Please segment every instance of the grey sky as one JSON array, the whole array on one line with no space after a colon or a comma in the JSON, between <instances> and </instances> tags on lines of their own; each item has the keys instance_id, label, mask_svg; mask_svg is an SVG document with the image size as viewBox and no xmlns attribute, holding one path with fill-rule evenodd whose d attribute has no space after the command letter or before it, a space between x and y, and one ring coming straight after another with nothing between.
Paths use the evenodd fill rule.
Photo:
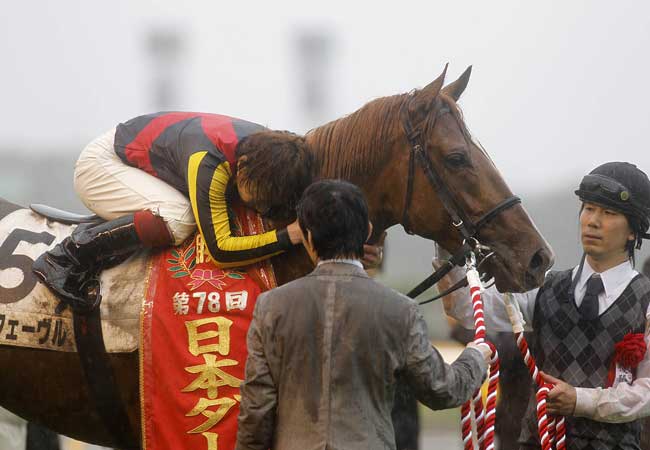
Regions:
<instances>
[{"instance_id":1,"label":"grey sky","mask_svg":"<svg viewBox=\"0 0 650 450\"><path fill-rule=\"evenodd\" d=\"M174 108L232 114L278 128L300 131L351 112L374 97L400 93L426 84L438 75L446 61L450 63L449 80L459 75L467 65L474 64L472 79L461 103L470 128L487 149L515 192L533 192L554 182L571 180L603 161L615 159L635 161L642 168L650 171L650 156L646 139L650 99L648 50L650 42L650 4L646 2L565 1L535 2L391 2L384 7L376 3L335 0L315 3L292 1L254 2L177 1L137 2L122 0L100 2L76 1L10 2L0 18L0 149L63 149L77 153L87 141L120 121L152 109L151 90L154 69L146 51L145 37L151 28L174 28L184 36L184 51L177 68L181 96ZM294 37L300 31L317 29L332 37L331 67L324 76L329 81L328 108L318 121L303 117L297 97L298 77Z\"/></svg>"}]
</instances>

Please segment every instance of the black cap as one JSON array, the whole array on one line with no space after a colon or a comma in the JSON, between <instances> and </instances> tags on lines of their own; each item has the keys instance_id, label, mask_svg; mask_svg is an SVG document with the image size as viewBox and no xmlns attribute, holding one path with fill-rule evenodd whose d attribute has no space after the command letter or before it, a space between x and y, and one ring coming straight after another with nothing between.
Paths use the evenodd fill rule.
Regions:
<instances>
[{"instance_id":1,"label":"black cap","mask_svg":"<svg viewBox=\"0 0 650 450\"><path fill-rule=\"evenodd\" d=\"M575 193L581 200L600 204L621 212L627 217L632 229L639 237L650 238L646 233L650 225L650 181L645 173L632 164L625 162L609 162L597 167L584 177Z\"/></svg>"}]
</instances>

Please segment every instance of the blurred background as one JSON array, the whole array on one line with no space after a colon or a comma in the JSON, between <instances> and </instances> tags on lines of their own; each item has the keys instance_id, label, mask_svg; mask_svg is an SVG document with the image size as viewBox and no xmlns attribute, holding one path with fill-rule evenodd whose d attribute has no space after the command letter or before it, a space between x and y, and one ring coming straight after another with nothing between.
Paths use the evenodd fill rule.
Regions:
<instances>
[{"instance_id":1,"label":"blurred background","mask_svg":"<svg viewBox=\"0 0 650 450\"><path fill-rule=\"evenodd\" d=\"M449 61L448 82L453 80L470 64L474 74L460 103L471 131L486 149L555 251L557 269L572 267L580 257L577 220L579 203L573 193L582 175L607 160L631 161L650 172L650 149L647 141L650 97L650 63L646 55L650 44L650 3L639 1L617 3L587 0L538 2L408 1L386 4L337 0L310 3L287 0L268 2L192 2L115 0L101 3L76 0L53 2L27 0L6 5L0 19L0 196L19 204L44 203L78 212L86 212L72 189L73 166L78 153L93 138L124 120L159 109L215 112L236 116L277 129L302 132L351 112L376 97L406 92L431 82ZM389 229L382 280L403 293L431 272L432 243L405 234L400 226ZM439 428L450 429L451 448L461 448L456 416L426 416L424 442L442 443ZM434 340L445 341L450 333L439 304L423 307ZM637 267L649 256L647 247L637 258Z\"/></svg>"}]
</instances>

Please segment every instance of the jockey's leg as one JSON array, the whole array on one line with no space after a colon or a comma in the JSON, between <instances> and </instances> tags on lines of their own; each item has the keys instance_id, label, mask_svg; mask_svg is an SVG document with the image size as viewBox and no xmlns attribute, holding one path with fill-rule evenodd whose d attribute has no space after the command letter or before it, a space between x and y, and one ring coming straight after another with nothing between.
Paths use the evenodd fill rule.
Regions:
<instances>
[{"instance_id":1,"label":"jockey's leg","mask_svg":"<svg viewBox=\"0 0 650 450\"><path fill-rule=\"evenodd\" d=\"M78 227L72 235L63 240L60 244L37 259L33 265L33 272L65 302L77 311L89 311L99 303L98 290L98 275L100 271L111 267L139 249L172 245L172 238L163 220L149 211L141 211L93 226ZM94 295L88 295L91 290Z\"/></svg>"},{"instance_id":2,"label":"jockey's leg","mask_svg":"<svg viewBox=\"0 0 650 450\"><path fill-rule=\"evenodd\" d=\"M74 179L75 190L86 207L108 221L143 210L149 210L163 219L174 240L174 244L180 244L196 231L196 225L190 202L187 196L164 181L138 168L127 165L118 157L113 148L114 129L94 141L83 150L76 164Z\"/></svg>"}]
</instances>

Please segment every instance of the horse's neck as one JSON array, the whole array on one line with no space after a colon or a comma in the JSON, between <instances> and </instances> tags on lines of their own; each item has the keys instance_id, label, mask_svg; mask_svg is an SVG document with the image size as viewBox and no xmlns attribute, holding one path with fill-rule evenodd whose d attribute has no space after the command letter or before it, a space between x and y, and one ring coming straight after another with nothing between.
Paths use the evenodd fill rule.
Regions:
<instances>
[{"instance_id":1,"label":"horse's neck","mask_svg":"<svg viewBox=\"0 0 650 450\"><path fill-rule=\"evenodd\" d=\"M404 95L376 99L352 114L314 129L307 134L306 139L314 154L315 164L314 174L317 179L330 178L344 179L359 186L366 196L369 208L370 218L373 224L373 235L370 242L376 243L386 228L398 223L403 202L401 185L405 180L395 179L393 168L398 159L399 142L404 138L398 118ZM278 283L282 284L305 274L314 268L304 249L295 249L273 259Z\"/></svg>"},{"instance_id":2,"label":"horse's neck","mask_svg":"<svg viewBox=\"0 0 650 450\"><path fill-rule=\"evenodd\" d=\"M389 173L397 162L398 139L401 135L400 123L396 118L386 117L381 121L379 113L369 118L363 116L371 113L362 109L353 114L311 130L306 137L315 157L316 167L314 172L317 179L330 178L343 179L359 186L367 197L371 222L375 225L374 234L378 236L387 228L399 222L399 206L403 200L394 194L400 190L400 183L407 181L395 179Z\"/></svg>"}]
</instances>

